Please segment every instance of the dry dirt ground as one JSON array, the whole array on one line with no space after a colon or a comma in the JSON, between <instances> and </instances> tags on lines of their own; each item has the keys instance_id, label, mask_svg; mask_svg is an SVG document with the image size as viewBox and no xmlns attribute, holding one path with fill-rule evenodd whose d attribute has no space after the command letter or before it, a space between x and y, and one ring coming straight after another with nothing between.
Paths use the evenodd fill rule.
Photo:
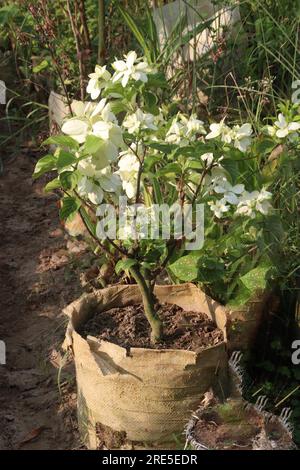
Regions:
<instances>
[{"instance_id":1,"label":"dry dirt ground","mask_svg":"<svg viewBox=\"0 0 300 470\"><path fill-rule=\"evenodd\" d=\"M63 307L80 295L81 291L78 273L82 255L76 246L72 246L72 242L68 241L60 225L55 195L45 195L42 190L44 181L33 182L31 177L36 158L28 152L4 160L4 170L0 178L0 338L6 345L6 365L0 365L0 449L72 449L80 447L76 424L76 395L73 365L68 365L59 373L61 360L64 356L60 349L64 334L66 320L61 312Z\"/></svg>"}]
</instances>

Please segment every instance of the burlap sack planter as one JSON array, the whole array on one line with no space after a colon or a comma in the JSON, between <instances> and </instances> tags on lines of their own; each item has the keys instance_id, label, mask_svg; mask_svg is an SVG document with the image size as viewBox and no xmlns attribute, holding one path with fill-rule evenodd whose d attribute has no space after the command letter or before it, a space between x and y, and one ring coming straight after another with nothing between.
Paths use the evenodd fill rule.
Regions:
<instances>
[{"instance_id":1,"label":"burlap sack planter","mask_svg":"<svg viewBox=\"0 0 300 470\"><path fill-rule=\"evenodd\" d=\"M248 450L293 450L297 448L292 437L292 431L289 424L285 418L265 411L241 398L230 398L224 403L219 405L220 409L231 410L231 416L229 415L228 424L224 423L230 426L230 420L235 420L232 426L232 438L230 435L230 430L227 428L226 439L220 441L218 449L213 446L208 447L206 442L201 439L201 433L196 433L196 429L198 422L202 422L201 427L207 439L207 434L211 434L213 440L217 432L216 428L210 429L211 422L224 415L216 412L217 406L210 406L201 408L193 415L186 428L186 434L187 444L195 450L226 450L226 446L233 450L243 450L243 446ZM257 427L256 434L248 441L246 446L241 444L240 438L244 436L244 441L247 441L247 434L249 427L249 418L250 414L257 417L260 421L260 426ZM219 448L222 444L222 449Z\"/></svg>"},{"instance_id":2,"label":"burlap sack planter","mask_svg":"<svg viewBox=\"0 0 300 470\"><path fill-rule=\"evenodd\" d=\"M273 297L271 292L262 292L253 296L253 298L246 304L238 308L225 308L227 320L226 323L226 336L227 348L229 352L237 350L244 351L252 347L257 335L258 330L262 323L263 317L268 311L268 305L272 298Z\"/></svg>"},{"instance_id":3,"label":"burlap sack planter","mask_svg":"<svg viewBox=\"0 0 300 470\"><path fill-rule=\"evenodd\" d=\"M196 412L192 414L191 418L186 427L186 445L195 450L215 450L222 445L222 450L229 448L241 450L245 447L249 450L292 450L297 448L293 440L293 426L290 420L292 412L291 408L283 408L280 415L275 415L265 410L268 400L265 395L258 396L255 404L250 403L243 398L245 371L241 365L242 355L241 351L235 351L229 360L230 396L226 401L220 402L211 392L207 393ZM212 444L218 435L217 424L226 426L224 438L216 442L215 446ZM250 415L255 416L256 426L251 438L249 433ZM241 446L241 437L245 444ZM197 430L198 423L202 428ZM212 442L209 447L207 441ZM211 426L212 422L214 426L212 430Z\"/></svg>"},{"instance_id":4,"label":"burlap sack planter","mask_svg":"<svg viewBox=\"0 0 300 470\"><path fill-rule=\"evenodd\" d=\"M100 423L116 432L122 433L129 441L150 443L174 441L174 434L182 433L192 411L196 409L203 394L211 387L221 387L226 390L227 366L226 342L222 342L215 346L207 348L198 353L185 350L161 350L138 348L131 348L129 353L123 348L106 341L99 341L91 336L85 339L78 333L79 328L97 311L98 313L113 308L141 303L140 291L136 285L120 285L106 288L91 294L86 294L68 306L64 311L70 318L66 335L65 346L72 347L75 362L78 394L78 418L82 438L89 448L97 448L96 424ZM191 284L183 284L174 286L157 286L155 292L160 302L180 305L186 311L197 311L206 313L226 335L225 329L226 321L225 309L217 303L213 301Z\"/></svg>"}]
</instances>

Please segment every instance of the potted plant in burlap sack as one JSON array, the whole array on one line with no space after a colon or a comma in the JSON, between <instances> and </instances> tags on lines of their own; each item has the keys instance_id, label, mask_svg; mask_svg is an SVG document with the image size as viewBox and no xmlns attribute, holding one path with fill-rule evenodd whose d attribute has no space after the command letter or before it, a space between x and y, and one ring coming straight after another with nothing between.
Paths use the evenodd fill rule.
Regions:
<instances>
[{"instance_id":1,"label":"potted plant in burlap sack","mask_svg":"<svg viewBox=\"0 0 300 470\"><path fill-rule=\"evenodd\" d=\"M226 326L231 312L212 297L224 300L228 291L252 294L246 288L246 276L259 268L258 282L265 279L270 265L270 258L259 229L271 218L271 194L262 185L262 180L252 176L259 168L255 157L248 158L257 143L251 140L252 130L249 124L230 128L223 122L210 125L210 132L195 114L185 115L175 105L168 102L168 86L165 80L145 58L140 58L132 51L109 67L97 67L88 87L97 101L86 106L82 114L65 120L62 127L63 135L53 136L44 143L57 145L55 152L40 159L35 168L34 177L38 177L48 171L57 171L57 176L45 186L48 191L59 187L63 192L61 218L67 220L79 214L98 252L104 253L118 274L124 271L127 284L111 286L94 293L84 295L64 310L70 319L65 343L73 349L77 375L79 420L82 433L89 447L96 447L107 431L117 433L119 445L124 439L147 442L169 441L176 432L180 432L191 411L196 408L202 394L211 387L225 388L223 381L226 374ZM167 274L175 282L182 280L200 282L204 292L192 284L156 285L156 280ZM241 274L244 279L245 290L238 284Z\"/></svg>"},{"instance_id":2,"label":"potted plant in burlap sack","mask_svg":"<svg viewBox=\"0 0 300 470\"><path fill-rule=\"evenodd\" d=\"M255 404L249 402L244 399L242 394L246 391L244 380L246 374L241 365L242 353L238 351L233 351L229 363L230 379L230 397L226 400L220 401L211 390L206 393L198 409L191 418L186 427L186 446L196 450L291 450L297 448L293 440L293 426L290 418L293 411L287 407L282 408L280 415L275 415L266 410L269 401L265 395L258 395Z\"/></svg>"}]
</instances>

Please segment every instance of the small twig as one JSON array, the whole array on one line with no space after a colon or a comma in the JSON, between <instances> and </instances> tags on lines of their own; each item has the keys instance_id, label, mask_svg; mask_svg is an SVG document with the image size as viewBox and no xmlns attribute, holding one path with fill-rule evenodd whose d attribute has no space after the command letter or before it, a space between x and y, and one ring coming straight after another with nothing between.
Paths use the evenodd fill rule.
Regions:
<instances>
[{"instance_id":1,"label":"small twig","mask_svg":"<svg viewBox=\"0 0 300 470\"><path fill-rule=\"evenodd\" d=\"M140 161L140 165L137 178L137 182L136 197L136 204L140 203L139 202L141 185L141 177L142 177L144 161L145 157L146 150L145 148L142 159Z\"/></svg>"},{"instance_id":2,"label":"small twig","mask_svg":"<svg viewBox=\"0 0 300 470\"><path fill-rule=\"evenodd\" d=\"M75 13L75 15L73 16L71 9L70 0L66 0L67 8L67 15L68 15L71 27L75 41L76 51L77 52L80 80L80 93L81 99L83 102L85 97L84 76L84 71L83 54L81 50L80 37L80 35L74 16L76 18L76 10ZM77 5L77 1L75 1L75 10L77 9L78 3Z\"/></svg>"},{"instance_id":3,"label":"small twig","mask_svg":"<svg viewBox=\"0 0 300 470\"><path fill-rule=\"evenodd\" d=\"M85 45L85 49L91 51L91 43L89 31L87 21L86 15L85 4L84 0L79 0L78 6L81 22L81 23L83 30L83 34Z\"/></svg>"},{"instance_id":4,"label":"small twig","mask_svg":"<svg viewBox=\"0 0 300 470\"><path fill-rule=\"evenodd\" d=\"M198 185L194 194L194 196L192 200L192 205L194 204L201 189L204 179L208 172L212 167L212 165L209 165L211 166L205 168L201 175L201 177Z\"/></svg>"},{"instance_id":5,"label":"small twig","mask_svg":"<svg viewBox=\"0 0 300 470\"><path fill-rule=\"evenodd\" d=\"M123 139L125 144L128 146L128 147L134 154L137 158L140 163L141 165L142 163L141 159L136 150L133 149L128 142L124 139Z\"/></svg>"},{"instance_id":6,"label":"small twig","mask_svg":"<svg viewBox=\"0 0 300 470\"><path fill-rule=\"evenodd\" d=\"M46 2L40 2L36 5L29 3L28 8L32 16L36 23L37 29L39 33L41 38L41 42L45 45L48 50L50 54L55 68L66 98L70 113L73 116L70 97L66 87L57 57L56 58L55 48L53 47L55 36L54 26L52 21L51 21Z\"/></svg>"},{"instance_id":7,"label":"small twig","mask_svg":"<svg viewBox=\"0 0 300 470\"><path fill-rule=\"evenodd\" d=\"M275 405L275 409L276 408L280 405L285 401L300 388L300 385L299 385L295 388L281 400Z\"/></svg>"},{"instance_id":8,"label":"small twig","mask_svg":"<svg viewBox=\"0 0 300 470\"><path fill-rule=\"evenodd\" d=\"M92 205L90 204L81 197L76 190L73 190L76 196L82 203L84 205L90 210L92 211L95 217L96 217L96 213ZM118 251L123 255L129 257L127 251L122 249L121 247L116 244L113 240L108 237L107 236L107 241ZM99 242L98 238L94 236L92 237ZM70 196L65 190L64 192L69 196Z\"/></svg>"},{"instance_id":9,"label":"small twig","mask_svg":"<svg viewBox=\"0 0 300 470\"><path fill-rule=\"evenodd\" d=\"M105 58L105 4L104 0L98 0L98 63L102 66Z\"/></svg>"}]
</instances>

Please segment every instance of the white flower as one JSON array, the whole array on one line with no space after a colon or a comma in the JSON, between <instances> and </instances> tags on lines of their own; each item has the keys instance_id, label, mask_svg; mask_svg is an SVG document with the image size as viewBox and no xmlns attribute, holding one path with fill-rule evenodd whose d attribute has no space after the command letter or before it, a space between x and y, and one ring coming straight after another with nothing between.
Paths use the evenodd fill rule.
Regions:
<instances>
[{"instance_id":1,"label":"white flower","mask_svg":"<svg viewBox=\"0 0 300 470\"><path fill-rule=\"evenodd\" d=\"M224 214L225 213L229 211L230 207L226 205L227 201L223 198L220 200L218 200L214 202L213 201L209 201L208 204L216 217L218 218L222 218Z\"/></svg>"},{"instance_id":2,"label":"white flower","mask_svg":"<svg viewBox=\"0 0 300 470\"><path fill-rule=\"evenodd\" d=\"M169 144L174 144L183 146L188 144L188 140L183 136L187 136L186 135L184 131L186 127L175 119L172 123L166 135L166 142L171 143Z\"/></svg>"},{"instance_id":3,"label":"white flower","mask_svg":"<svg viewBox=\"0 0 300 470\"><path fill-rule=\"evenodd\" d=\"M152 72L147 62L137 58L137 55L135 51L131 51L126 55L124 57L126 61L120 60L116 60L112 65L116 73L113 76L112 81L115 82L119 81L121 78L121 83L124 88L130 79L137 81L147 82L148 80L147 73Z\"/></svg>"},{"instance_id":4,"label":"white flower","mask_svg":"<svg viewBox=\"0 0 300 470\"><path fill-rule=\"evenodd\" d=\"M206 153L204 154L200 157L203 162L205 162L206 166L211 166L213 162L214 158L214 157L213 153Z\"/></svg>"},{"instance_id":5,"label":"white flower","mask_svg":"<svg viewBox=\"0 0 300 470\"><path fill-rule=\"evenodd\" d=\"M147 238L149 234L150 224L152 221L155 222L155 213L152 206L147 207L142 204L136 204L131 206L127 206L125 210L125 215L122 219L123 223L119 225L119 237L122 239L143 239Z\"/></svg>"},{"instance_id":6,"label":"white flower","mask_svg":"<svg viewBox=\"0 0 300 470\"><path fill-rule=\"evenodd\" d=\"M212 139L220 137L222 141L228 144L230 144L232 140L232 132L230 128L225 124L225 118L219 123L214 123L210 125L210 130L211 132L206 135L206 139Z\"/></svg>"},{"instance_id":7,"label":"white flower","mask_svg":"<svg viewBox=\"0 0 300 470\"><path fill-rule=\"evenodd\" d=\"M126 194L130 199L134 197L136 193L136 181L134 180L123 180L122 185L123 188Z\"/></svg>"},{"instance_id":8,"label":"white flower","mask_svg":"<svg viewBox=\"0 0 300 470\"><path fill-rule=\"evenodd\" d=\"M233 204L238 204L239 200L238 196L242 194L244 192L245 188L243 184L238 184L234 186L231 185L227 180L223 180L216 184L213 188L215 192L219 194L223 194L223 199L227 201L228 203Z\"/></svg>"},{"instance_id":9,"label":"white flower","mask_svg":"<svg viewBox=\"0 0 300 470\"><path fill-rule=\"evenodd\" d=\"M122 186L128 198L132 198L135 196L136 192L137 178L140 166L139 160L132 150L128 150L120 153L121 158L119 159L118 164L119 170L116 172L120 177L122 181Z\"/></svg>"},{"instance_id":10,"label":"white flower","mask_svg":"<svg viewBox=\"0 0 300 470\"><path fill-rule=\"evenodd\" d=\"M89 75L90 80L89 80L87 88L87 93L90 94L92 99L97 99L101 92L102 88L104 88L106 84L110 79L111 78L111 74L106 70L106 66L102 66L96 65L95 68L95 72L90 74Z\"/></svg>"},{"instance_id":11,"label":"white flower","mask_svg":"<svg viewBox=\"0 0 300 470\"><path fill-rule=\"evenodd\" d=\"M91 111L91 115L90 115L94 122L101 119L102 120L106 122L112 122L116 124L117 124L117 119L113 112L111 110L111 106L109 102L108 104L105 98L101 100L100 100L98 104L93 108L93 103L90 104L91 108L92 107Z\"/></svg>"},{"instance_id":12,"label":"white flower","mask_svg":"<svg viewBox=\"0 0 300 470\"><path fill-rule=\"evenodd\" d=\"M270 211L272 208L272 206L270 202L269 201L272 197L272 193L267 191L264 189L262 189L257 197L256 208L256 210L264 215L267 215Z\"/></svg>"},{"instance_id":13,"label":"white flower","mask_svg":"<svg viewBox=\"0 0 300 470\"><path fill-rule=\"evenodd\" d=\"M267 126L264 126L263 130L264 130L266 134L272 137L274 137L276 134L276 129L275 127L270 125L265 125Z\"/></svg>"},{"instance_id":14,"label":"white flower","mask_svg":"<svg viewBox=\"0 0 300 470\"><path fill-rule=\"evenodd\" d=\"M194 114L189 117L179 114L173 121L166 135L166 142L177 145L181 146L185 146L196 139L196 134L205 134L204 126L202 121L198 120Z\"/></svg>"},{"instance_id":15,"label":"white flower","mask_svg":"<svg viewBox=\"0 0 300 470\"><path fill-rule=\"evenodd\" d=\"M212 190L216 185L224 183L227 179L227 174L225 169L219 164L218 164L212 168L210 172L210 174L207 174L204 179L204 183L208 188Z\"/></svg>"},{"instance_id":16,"label":"white flower","mask_svg":"<svg viewBox=\"0 0 300 470\"><path fill-rule=\"evenodd\" d=\"M93 177L97 178L101 171L105 168L109 166L111 162L115 161L118 155L118 150L116 146L110 142L103 142L98 150L96 154L87 157L79 161L78 165L78 169L80 173L86 176Z\"/></svg>"},{"instance_id":17,"label":"white flower","mask_svg":"<svg viewBox=\"0 0 300 470\"><path fill-rule=\"evenodd\" d=\"M297 136L297 132L300 128L300 122L288 122L282 113L278 114L278 119L279 120L275 121L274 126L266 126L265 128L268 134L272 136L275 136L279 138L284 138L288 136L292 137L291 138L295 137L295 133Z\"/></svg>"},{"instance_id":18,"label":"white flower","mask_svg":"<svg viewBox=\"0 0 300 470\"><path fill-rule=\"evenodd\" d=\"M90 103L86 105L77 106L74 110L75 116L66 120L62 127L62 132L72 137L80 143L84 143L88 134L93 134L93 126L98 122L110 123L112 128L113 123L115 128L118 128L116 116L112 113L110 105L104 98L98 104ZM108 134L106 136L108 139Z\"/></svg>"},{"instance_id":19,"label":"white flower","mask_svg":"<svg viewBox=\"0 0 300 470\"><path fill-rule=\"evenodd\" d=\"M82 172L85 175L79 180L77 188L80 195L88 198L92 203L96 205L101 203L104 196L104 192L110 192L117 193L121 185L120 179L118 175L112 173L110 168L106 168L90 174Z\"/></svg>"},{"instance_id":20,"label":"white flower","mask_svg":"<svg viewBox=\"0 0 300 470\"><path fill-rule=\"evenodd\" d=\"M85 176L79 180L78 185L78 193L82 196L87 197L92 203L96 205L101 204L101 203L103 199L103 191L100 186L95 183L94 182L94 181Z\"/></svg>"},{"instance_id":21,"label":"white flower","mask_svg":"<svg viewBox=\"0 0 300 470\"><path fill-rule=\"evenodd\" d=\"M82 119L72 118L64 122L62 126L62 132L70 136L75 140L80 143L80 144L85 142L86 136L88 135L90 127L88 122Z\"/></svg>"},{"instance_id":22,"label":"white flower","mask_svg":"<svg viewBox=\"0 0 300 470\"><path fill-rule=\"evenodd\" d=\"M62 127L62 131L66 134L71 136L80 143L84 143L88 135L94 135L102 139L103 143L99 148L96 155L92 156L98 158L98 169L104 168L111 161L115 160L118 154L118 148L123 145L122 131L120 127L118 126L116 116L112 113L110 105L104 98L98 104L90 103L83 107L79 107L75 110L78 114L76 116L65 121Z\"/></svg>"},{"instance_id":23,"label":"white flower","mask_svg":"<svg viewBox=\"0 0 300 470\"><path fill-rule=\"evenodd\" d=\"M232 134L232 138L234 141L234 146L238 149L243 152L246 152L251 143L252 128L250 124L246 123L241 126L237 125L233 127Z\"/></svg>"},{"instance_id":24,"label":"white flower","mask_svg":"<svg viewBox=\"0 0 300 470\"><path fill-rule=\"evenodd\" d=\"M81 174L87 177L97 177L103 167L99 169L99 165L97 165L98 162L91 156L89 157L88 157L83 160L79 161L77 168ZM106 165L109 162L106 162L105 167Z\"/></svg>"},{"instance_id":25,"label":"white flower","mask_svg":"<svg viewBox=\"0 0 300 470\"><path fill-rule=\"evenodd\" d=\"M206 132L205 130L203 121L197 119L196 115L192 114L188 119L185 115L180 115L181 123L185 125L186 127L188 137L189 136L193 136L196 134L205 134Z\"/></svg>"},{"instance_id":26,"label":"white flower","mask_svg":"<svg viewBox=\"0 0 300 470\"><path fill-rule=\"evenodd\" d=\"M101 170L107 166L118 157L118 149L123 143L121 128L116 123L116 116L111 112L110 105L106 104L106 100L101 100L98 104L90 103L84 108L83 115L75 118L72 118L65 122L62 129L65 133L71 136L81 143L85 142L87 136L92 134L99 137L103 140L96 153L83 160L78 163L78 169L87 176L92 176L96 175L97 171ZM74 133L78 124L78 134Z\"/></svg>"},{"instance_id":27,"label":"white flower","mask_svg":"<svg viewBox=\"0 0 300 470\"><path fill-rule=\"evenodd\" d=\"M240 151L245 152L251 144L252 128L250 124L246 123L241 126L237 125L233 127L233 129L226 125L224 119L219 123L214 123L210 125L210 133L206 135L206 139L211 139L220 138L222 142L229 144L233 142L234 143L234 147L239 149Z\"/></svg>"},{"instance_id":28,"label":"white flower","mask_svg":"<svg viewBox=\"0 0 300 470\"><path fill-rule=\"evenodd\" d=\"M142 109L136 109L138 110L134 113L127 116L126 117L123 122L123 126L128 129L128 133L132 134L142 129L147 129L156 130L158 129L156 125L154 124L155 116L149 113L144 113L140 110Z\"/></svg>"},{"instance_id":29,"label":"white flower","mask_svg":"<svg viewBox=\"0 0 300 470\"><path fill-rule=\"evenodd\" d=\"M273 207L269 201L272 197L272 193L269 192L264 189L260 191L255 191L249 192L245 191L240 198L237 208L236 212L237 214L247 216L253 218L255 217L255 212L259 212L263 214L263 215L267 215Z\"/></svg>"},{"instance_id":30,"label":"white flower","mask_svg":"<svg viewBox=\"0 0 300 470\"><path fill-rule=\"evenodd\" d=\"M111 122L99 121L97 121L92 127L92 134L103 139L105 141L109 141L109 143L114 145L116 148L122 146L123 142L122 131L120 127Z\"/></svg>"}]
</instances>

